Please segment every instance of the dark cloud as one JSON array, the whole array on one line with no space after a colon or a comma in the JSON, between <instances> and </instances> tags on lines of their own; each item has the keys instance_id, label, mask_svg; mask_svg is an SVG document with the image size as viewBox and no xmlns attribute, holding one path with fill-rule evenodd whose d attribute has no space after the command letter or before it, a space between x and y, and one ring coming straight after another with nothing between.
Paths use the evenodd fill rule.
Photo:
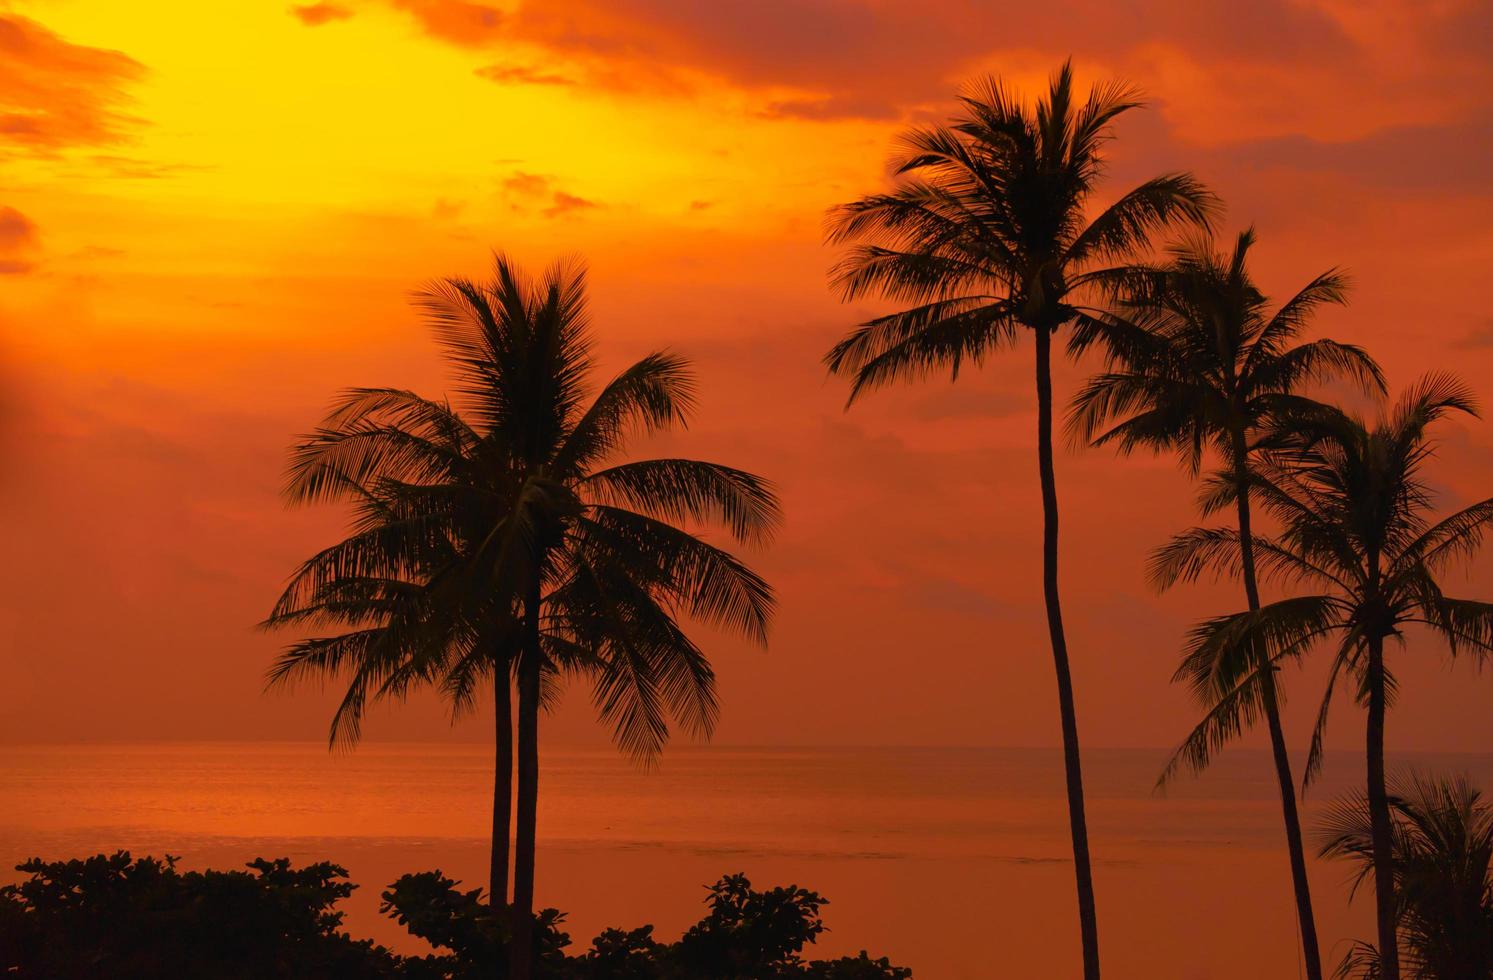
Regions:
<instances>
[{"instance_id":1,"label":"dark cloud","mask_svg":"<svg viewBox=\"0 0 1493 980\"><path fill-rule=\"evenodd\" d=\"M1217 153L1235 166L1253 169L1283 168L1328 173L1374 186L1403 191L1492 191L1487 162L1493 155L1493 112L1485 112L1464 121L1442 125L1392 126L1358 139L1330 142L1299 134L1226 147Z\"/></svg>"},{"instance_id":2,"label":"dark cloud","mask_svg":"<svg viewBox=\"0 0 1493 980\"><path fill-rule=\"evenodd\" d=\"M671 78L670 69L716 76L750 87L803 89L804 96L772 99L766 114L816 119L894 117L930 100L944 101L952 82L984 67L1000 51L1029 50L1031 38L1061 38L1065 50L1110 63L1138 51L1173 45L1224 71L1235 58L1287 66L1308 55L1320 64L1350 60L1355 45L1323 11L1288 0L1266 0L1250 5L1208 5L1175 0L1132 0L1098 6L1068 2L1026 5L1018 9L992 4L890 4L859 0L762 0L758 2L702 4L691 0L578 0L564 4L526 0L508 14L461 0L390 0L414 15L429 33L471 47L497 41L526 43L586 67L589 75L623 88L647 78L652 85Z\"/></svg>"},{"instance_id":3,"label":"dark cloud","mask_svg":"<svg viewBox=\"0 0 1493 980\"><path fill-rule=\"evenodd\" d=\"M83 46L70 43L37 22L16 15L0 14L0 139L0 145L8 145L10 151L49 154L68 146L109 144L122 141L139 120L120 109L127 102L126 87L144 76L144 66L121 52Z\"/></svg>"},{"instance_id":4,"label":"dark cloud","mask_svg":"<svg viewBox=\"0 0 1493 980\"><path fill-rule=\"evenodd\" d=\"M353 16L353 12L349 9L334 3L326 2L319 2L314 4L292 6L289 11L304 24L308 26L319 26L330 22L344 20Z\"/></svg>"}]
</instances>

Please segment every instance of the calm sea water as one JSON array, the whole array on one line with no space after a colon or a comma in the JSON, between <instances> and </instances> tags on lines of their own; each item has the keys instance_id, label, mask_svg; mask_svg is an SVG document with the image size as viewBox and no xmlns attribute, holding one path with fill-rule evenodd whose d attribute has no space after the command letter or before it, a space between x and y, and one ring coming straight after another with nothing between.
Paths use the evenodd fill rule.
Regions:
<instances>
[{"instance_id":1,"label":"calm sea water","mask_svg":"<svg viewBox=\"0 0 1493 980\"><path fill-rule=\"evenodd\" d=\"M869 949L913 968L919 980L1070 977L1078 975L1073 887L1059 753L1045 750L927 749L809 750L704 748L671 750L657 769L642 772L608 751L548 751L542 762L538 901L567 910L569 930L580 948L604 926L653 923L670 938L700 916L703 886L726 872L744 871L760 886L795 882L829 898L820 955ZM378 890L402 872L437 868L474 886L485 884L491 752L476 746L367 744L348 754L329 755L322 744L213 744L0 748L0 868L32 856L61 858L123 847L139 854L176 854L187 867L232 867L259 855L336 860L363 886L348 905L350 931L410 950L408 937L377 915ZM1203 780L1181 782L1163 799L1150 793L1162 751L1089 751L1085 761L1103 953L1108 977L1237 980L1299 976L1293 912L1272 778L1264 753L1234 752ZM1312 872L1324 944L1330 950L1369 930L1368 907L1347 905L1346 866L1315 862ZM1493 786L1493 756L1405 756L1398 761L1432 771L1467 771L1481 786ZM1332 760L1326 779L1307 802L1307 818L1359 777L1356 757Z\"/></svg>"}]
</instances>

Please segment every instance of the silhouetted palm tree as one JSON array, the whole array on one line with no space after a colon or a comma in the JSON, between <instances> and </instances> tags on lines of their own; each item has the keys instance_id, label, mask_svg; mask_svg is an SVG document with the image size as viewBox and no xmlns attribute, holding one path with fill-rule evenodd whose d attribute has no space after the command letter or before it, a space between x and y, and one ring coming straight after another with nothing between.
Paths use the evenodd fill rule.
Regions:
<instances>
[{"instance_id":1,"label":"silhouetted palm tree","mask_svg":"<svg viewBox=\"0 0 1493 980\"><path fill-rule=\"evenodd\" d=\"M1135 272L1127 295L1112 314L1086 326L1092 340L1107 349L1107 368L1089 380L1075 398L1068 428L1075 441L1112 445L1125 455L1138 448L1179 453L1190 473L1198 475L1207 449L1224 461L1223 477L1236 504L1237 529L1212 529L1209 534L1235 535L1240 545L1240 569L1249 610L1259 610L1260 601L1253 550L1249 484L1251 460L1283 420L1315 409L1297 390L1307 384L1347 375L1383 392L1378 366L1361 349L1327 340L1297 343L1303 328L1319 305L1343 302L1346 280L1335 269L1321 274L1275 311L1250 277L1246 261L1255 236L1248 230L1238 237L1231 255L1217 255L1210 240L1177 245L1167 265ZM1305 963L1311 980L1321 980L1322 972L1293 780L1273 673L1266 673L1258 691L1260 701L1241 722L1266 718L1279 786ZM1162 775L1163 783L1183 760L1197 771L1208 765L1218 737L1232 736L1231 731L1210 731L1188 741Z\"/></svg>"},{"instance_id":2,"label":"silhouetted palm tree","mask_svg":"<svg viewBox=\"0 0 1493 980\"><path fill-rule=\"evenodd\" d=\"M1084 808L1077 725L1057 582L1058 513L1052 454L1051 344L1055 331L1084 317L1082 298L1118 281L1122 271L1110 266L1127 261L1157 230L1180 223L1207 223L1214 201L1188 174L1167 175L1145 182L1087 221L1086 210L1102 170L1101 151L1115 117L1139 104L1131 90L1115 83L1095 88L1084 103L1076 101L1070 64L1064 64L1035 108L1021 103L995 78L983 80L962 97L962 114L948 125L911 129L900 138L904 152L892 162L898 186L834 210L828 236L833 243L857 243L832 273L833 284L847 301L873 293L910 307L869 321L836 345L825 359L833 373L852 375L851 400L870 388L972 363L1014 342L1023 326L1035 337L1039 469L1044 513L1044 593L1058 688L1086 979L1099 977L1097 929Z\"/></svg>"},{"instance_id":3,"label":"silhouetted palm tree","mask_svg":"<svg viewBox=\"0 0 1493 980\"><path fill-rule=\"evenodd\" d=\"M1392 826L1392 863L1396 889L1400 956L1406 975L1417 980L1484 980L1493 976L1493 809L1464 776L1441 781L1414 774L1409 780L1390 783L1388 797ZM1324 816L1320 830L1322 856L1349 858L1358 864L1354 890L1374 871L1372 818L1364 795L1358 794L1338 802ZM1381 976L1379 950L1371 943L1357 943L1339 966L1339 975L1374 980Z\"/></svg>"},{"instance_id":4,"label":"silhouetted palm tree","mask_svg":"<svg viewBox=\"0 0 1493 980\"><path fill-rule=\"evenodd\" d=\"M499 678L499 766L503 762L508 668L518 675L518 781L510 970L515 979L530 975L538 773L538 717L547 673L576 668L595 678L595 703L626 751L647 757L667 739L669 714L697 734L709 734L717 711L711 665L676 621L682 613L764 641L773 601L769 586L736 558L678 526L678 522L722 524L736 542L765 542L780 519L776 498L766 482L744 471L688 459L656 459L610 464L633 430L650 431L684 423L693 404L693 382L681 357L651 354L616 377L586 406L594 369L583 273L577 266L555 266L536 284L500 255L491 283L446 279L421 296L455 372L460 410L401 391L362 389L350 392L295 453L287 494L295 502L336 499L355 503L354 536L308 561L291 582L269 622L346 626L348 632L295 644L274 667L272 681L322 674L349 674L352 682L333 723L333 737L354 737L367 701L402 696L415 684L439 682L458 709L469 706L483 675ZM499 772L494 808L495 834L507 808ZM501 901L497 872L500 844L494 840L494 902Z\"/></svg>"},{"instance_id":5,"label":"silhouetted palm tree","mask_svg":"<svg viewBox=\"0 0 1493 980\"><path fill-rule=\"evenodd\" d=\"M1481 658L1493 652L1493 604L1445 596L1436 578L1453 561L1474 551L1493 516L1493 497L1432 524L1428 518L1432 495L1420 471L1432 452L1427 427L1451 411L1474 412L1468 389L1445 376L1426 378L1374 427L1342 412L1320 412L1310 419L1293 420L1294 444L1261 465L1251 486L1253 495L1284 528L1276 540L1257 537L1251 542L1261 572L1322 589L1204 622L1194 629L1182 673L1215 705L1193 736L1216 745L1243 726L1279 660L1302 654L1319 639L1335 638L1335 655L1312 739L1306 774L1308 782L1320 767L1322 739L1336 681L1346 671L1358 681L1358 700L1367 707L1367 797L1372 818L1378 935L1384 980L1398 980L1391 816L1384 779L1385 713L1396 684L1385 662L1385 641L1411 624L1425 625L1448 642L1454 655L1466 650ZM1239 568L1240 539L1199 529L1181 535L1159 554L1152 573L1162 585L1193 578L1208 568ZM1226 498L1232 487L1221 484L1219 493ZM1270 651L1263 664L1258 650Z\"/></svg>"}]
</instances>

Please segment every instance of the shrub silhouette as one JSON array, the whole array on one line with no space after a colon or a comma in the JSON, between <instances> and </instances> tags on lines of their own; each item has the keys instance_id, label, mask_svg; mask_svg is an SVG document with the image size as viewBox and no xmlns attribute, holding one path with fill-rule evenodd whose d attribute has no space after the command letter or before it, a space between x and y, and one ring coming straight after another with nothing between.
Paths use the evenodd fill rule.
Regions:
<instances>
[{"instance_id":1,"label":"shrub silhouette","mask_svg":"<svg viewBox=\"0 0 1493 980\"><path fill-rule=\"evenodd\" d=\"M296 869L286 859L253 861L249 871L177 872L174 857L134 859L123 852L49 864L36 858L17 867L32 877L22 883L0 889L0 971L12 976L66 980L103 977L127 980L173 976L253 980L264 978L375 978L400 976L398 958L367 940L355 940L340 931L343 913L333 907L355 889L342 867L325 861Z\"/></svg>"},{"instance_id":2,"label":"shrub silhouette","mask_svg":"<svg viewBox=\"0 0 1493 980\"><path fill-rule=\"evenodd\" d=\"M404 875L382 892L380 911L432 946L432 953L411 957L345 934L338 904L356 889L343 867L324 861L297 868L286 858L253 861L242 871L178 872L174 858L133 857L125 851L54 863L34 859L16 867L30 877L0 890L0 974L22 980L137 979L186 976L200 980L462 980L507 976L508 923L478 889L466 890L438 870ZM706 915L674 944L657 941L651 925L602 931L583 954L571 956L562 912L548 908L535 915L532 933L534 976L551 980L907 980L912 972L866 954L825 961L804 961L803 950L827 930L820 915L826 899L797 885L756 891L744 874L727 875L708 888Z\"/></svg>"}]
</instances>

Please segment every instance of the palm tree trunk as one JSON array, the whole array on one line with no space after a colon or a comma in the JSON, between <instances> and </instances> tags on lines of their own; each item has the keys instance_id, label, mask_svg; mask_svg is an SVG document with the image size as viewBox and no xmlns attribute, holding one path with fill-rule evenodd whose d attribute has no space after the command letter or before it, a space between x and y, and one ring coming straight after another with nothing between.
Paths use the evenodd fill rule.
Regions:
<instances>
[{"instance_id":1,"label":"palm tree trunk","mask_svg":"<svg viewBox=\"0 0 1493 980\"><path fill-rule=\"evenodd\" d=\"M1386 698L1382 635L1370 638L1368 651L1369 693L1367 732L1367 794L1371 820L1373 862L1375 882L1377 933L1381 980L1400 980L1396 918L1396 904L1393 872L1392 827L1386 784L1384 755Z\"/></svg>"},{"instance_id":2,"label":"palm tree trunk","mask_svg":"<svg viewBox=\"0 0 1493 980\"><path fill-rule=\"evenodd\" d=\"M513 772L513 741L510 654L505 646L497 652L494 664L495 747L492 835L490 858L489 901L494 910L508 905L508 873L511 843Z\"/></svg>"},{"instance_id":3,"label":"palm tree trunk","mask_svg":"<svg viewBox=\"0 0 1493 980\"><path fill-rule=\"evenodd\" d=\"M1043 507L1043 583L1048 626L1058 688L1068 801L1080 921L1084 980L1100 980L1096 909L1089 851L1075 705L1058 588L1058 512L1052 444L1053 397L1050 365L1052 330L1041 325L1035 327L1039 467Z\"/></svg>"},{"instance_id":4,"label":"palm tree trunk","mask_svg":"<svg viewBox=\"0 0 1493 980\"><path fill-rule=\"evenodd\" d=\"M1281 801L1305 967L1309 980L1322 980L1323 976L1291 765L1281 722L1274 670L1266 666L1261 676L1261 694L1269 732ZM1252 526L1248 484L1248 451L1243 431L1236 428L1233 434L1234 473L1238 488L1237 511L1241 552L1241 564L1248 606L1253 613L1261 607L1253 547Z\"/></svg>"},{"instance_id":5,"label":"palm tree trunk","mask_svg":"<svg viewBox=\"0 0 1493 980\"><path fill-rule=\"evenodd\" d=\"M540 683L539 588L536 581L526 603L525 635L519 668L517 824L511 935L509 950L509 980L531 980L533 967L533 916L537 823L538 765L538 719Z\"/></svg>"}]
</instances>

